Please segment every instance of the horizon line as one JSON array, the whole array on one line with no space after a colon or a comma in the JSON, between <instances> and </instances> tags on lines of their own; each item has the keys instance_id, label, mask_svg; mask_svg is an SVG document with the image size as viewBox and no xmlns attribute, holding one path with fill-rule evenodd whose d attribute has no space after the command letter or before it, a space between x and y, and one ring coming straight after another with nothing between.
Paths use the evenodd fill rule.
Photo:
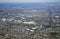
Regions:
<instances>
[{"instance_id":1,"label":"horizon line","mask_svg":"<svg viewBox=\"0 0 60 39\"><path fill-rule=\"evenodd\" d=\"M60 3L60 2L0 2L1 3Z\"/></svg>"}]
</instances>

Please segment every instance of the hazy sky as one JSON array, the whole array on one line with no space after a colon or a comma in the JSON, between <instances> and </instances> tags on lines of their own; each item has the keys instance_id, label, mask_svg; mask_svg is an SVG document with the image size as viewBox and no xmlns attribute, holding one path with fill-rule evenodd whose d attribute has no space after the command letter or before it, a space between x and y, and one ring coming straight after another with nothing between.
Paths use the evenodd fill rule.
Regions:
<instances>
[{"instance_id":1,"label":"hazy sky","mask_svg":"<svg viewBox=\"0 0 60 39\"><path fill-rule=\"evenodd\" d=\"M0 2L59 2L60 0L0 0Z\"/></svg>"}]
</instances>

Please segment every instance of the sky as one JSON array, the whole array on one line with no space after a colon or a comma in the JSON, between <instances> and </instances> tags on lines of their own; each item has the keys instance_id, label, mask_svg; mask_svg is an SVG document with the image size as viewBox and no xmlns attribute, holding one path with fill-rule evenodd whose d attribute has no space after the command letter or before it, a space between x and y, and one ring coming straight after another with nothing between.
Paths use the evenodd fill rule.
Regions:
<instances>
[{"instance_id":1,"label":"sky","mask_svg":"<svg viewBox=\"0 0 60 39\"><path fill-rule=\"evenodd\" d=\"M60 2L60 0L0 0L0 2Z\"/></svg>"}]
</instances>

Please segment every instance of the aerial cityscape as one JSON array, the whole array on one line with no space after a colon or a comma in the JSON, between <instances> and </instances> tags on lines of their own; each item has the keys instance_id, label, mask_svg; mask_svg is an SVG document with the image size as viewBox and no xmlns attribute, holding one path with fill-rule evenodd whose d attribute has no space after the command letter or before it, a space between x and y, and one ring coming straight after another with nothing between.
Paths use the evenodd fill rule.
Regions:
<instances>
[{"instance_id":1,"label":"aerial cityscape","mask_svg":"<svg viewBox=\"0 0 60 39\"><path fill-rule=\"evenodd\" d=\"M0 39L60 39L60 4L58 3L0 3Z\"/></svg>"}]
</instances>

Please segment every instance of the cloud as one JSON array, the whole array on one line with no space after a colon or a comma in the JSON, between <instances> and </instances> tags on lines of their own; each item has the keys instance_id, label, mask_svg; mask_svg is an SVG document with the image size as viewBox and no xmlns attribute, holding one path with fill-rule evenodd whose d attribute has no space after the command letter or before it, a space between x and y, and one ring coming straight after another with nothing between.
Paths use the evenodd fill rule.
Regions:
<instances>
[{"instance_id":1,"label":"cloud","mask_svg":"<svg viewBox=\"0 0 60 39\"><path fill-rule=\"evenodd\" d=\"M59 2L60 0L0 0L0 2Z\"/></svg>"}]
</instances>

